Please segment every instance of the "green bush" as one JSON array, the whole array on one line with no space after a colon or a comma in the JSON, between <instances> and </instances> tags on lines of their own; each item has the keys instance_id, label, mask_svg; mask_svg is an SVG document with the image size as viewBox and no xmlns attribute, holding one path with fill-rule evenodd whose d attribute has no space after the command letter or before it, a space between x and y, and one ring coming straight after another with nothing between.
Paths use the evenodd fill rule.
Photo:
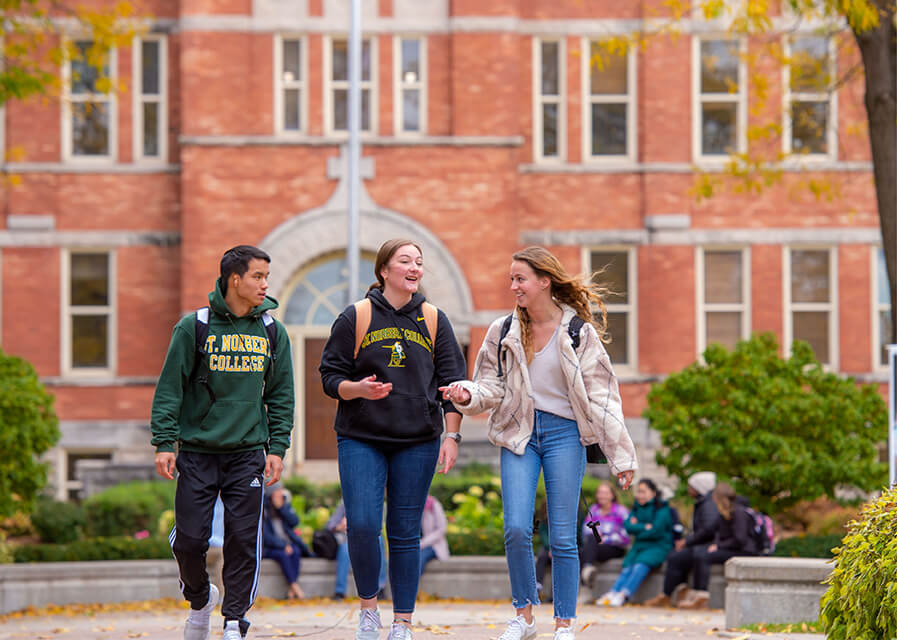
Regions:
<instances>
[{"instance_id":1,"label":"green bush","mask_svg":"<svg viewBox=\"0 0 897 640\"><path fill-rule=\"evenodd\" d=\"M13 551L14 559L16 563L37 562L87 561L149 559L169 559L173 556L167 540L163 538L153 538L139 539L123 537L96 538L80 540L67 544L45 544L14 546Z\"/></svg>"},{"instance_id":2,"label":"green bush","mask_svg":"<svg viewBox=\"0 0 897 640\"><path fill-rule=\"evenodd\" d=\"M447 533L447 539L451 553L458 556L480 555L493 556L501 556L505 554L503 529L485 528L483 529L466 529L462 531Z\"/></svg>"},{"instance_id":3,"label":"green bush","mask_svg":"<svg viewBox=\"0 0 897 640\"><path fill-rule=\"evenodd\" d=\"M13 551L11 545L7 541L4 533L0 532L0 564L5 564L14 562Z\"/></svg>"},{"instance_id":4,"label":"green bush","mask_svg":"<svg viewBox=\"0 0 897 640\"><path fill-rule=\"evenodd\" d=\"M291 476L283 478L283 483L293 496L293 505L300 517L304 512L323 507L332 512L341 499L341 488L339 483L316 484L301 476Z\"/></svg>"},{"instance_id":5,"label":"green bush","mask_svg":"<svg viewBox=\"0 0 897 640\"><path fill-rule=\"evenodd\" d=\"M786 557L817 558L833 558L833 549L839 546L843 537L839 534L830 534L828 535L802 535L778 541L773 556Z\"/></svg>"},{"instance_id":6,"label":"green bush","mask_svg":"<svg viewBox=\"0 0 897 640\"><path fill-rule=\"evenodd\" d=\"M122 535L129 536L140 530L156 531L161 513L173 507L176 485L172 482L153 481L122 484L92 496L83 502L86 516L85 534L90 538L118 536Z\"/></svg>"},{"instance_id":7,"label":"green bush","mask_svg":"<svg viewBox=\"0 0 897 640\"><path fill-rule=\"evenodd\" d=\"M897 571L897 489L892 488L864 507L860 520L852 522L840 548L835 551L834 568L828 580L829 587L822 599L820 619L829 640L875 640L897 637L897 583L894 578Z\"/></svg>"},{"instance_id":8,"label":"green bush","mask_svg":"<svg viewBox=\"0 0 897 640\"><path fill-rule=\"evenodd\" d=\"M46 498L41 498L36 502L31 521L42 542L49 543L67 543L76 540L81 536L85 521L84 511L81 506L73 503L61 502Z\"/></svg>"}]
</instances>

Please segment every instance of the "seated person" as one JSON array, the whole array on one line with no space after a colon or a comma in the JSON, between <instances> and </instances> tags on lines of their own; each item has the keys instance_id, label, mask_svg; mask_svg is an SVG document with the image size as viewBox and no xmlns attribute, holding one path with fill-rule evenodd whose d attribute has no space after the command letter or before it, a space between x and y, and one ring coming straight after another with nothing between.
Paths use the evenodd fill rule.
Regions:
<instances>
[{"instance_id":1,"label":"seated person","mask_svg":"<svg viewBox=\"0 0 897 640\"><path fill-rule=\"evenodd\" d=\"M623 570L611 590L598 599L596 604L616 607L621 606L630 599L650 572L662 565L673 545L673 524L671 512L667 503L659 496L656 484L648 479L643 479L638 482L635 494L636 501L630 516L625 525L626 532L633 538L633 544L623 560Z\"/></svg>"},{"instance_id":2,"label":"seated person","mask_svg":"<svg viewBox=\"0 0 897 640\"><path fill-rule=\"evenodd\" d=\"M263 540L263 558L272 558L279 563L288 584L288 599L303 598L304 594L298 584L301 557L311 557L311 553L303 541L293 530L300 521L290 503L289 493L279 482L265 488L265 497L262 528Z\"/></svg>"},{"instance_id":3,"label":"seated person","mask_svg":"<svg viewBox=\"0 0 897 640\"><path fill-rule=\"evenodd\" d=\"M596 504L591 506L582 529L583 543L581 550L581 578L584 585L591 587L597 574L597 565L613 558L623 557L630 542L630 538L625 529L625 523L629 515L629 510L619 503L616 491L610 483L602 482L598 487L595 494ZM598 528L601 538L600 544L587 525L592 522L600 523Z\"/></svg>"},{"instance_id":4,"label":"seated person","mask_svg":"<svg viewBox=\"0 0 897 640\"><path fill-rule=\"evenodd\" d=\"M346 532L347 524L344 504L341 499L325 527L333 533L338 544L336 559L336 578L333 599L340 600L345 599L348 583L348 575L351 564L349 555ZM387 574L386 551L383 536L380 536L381 562L379 577L379 586L381 595L387 582Z\"/></svg>"},{"instance_id":5,"label":"seated person","mask_svg":"<svg viewBox=\"0 0 897 640\"><path fill-rule=\"evenodd\" d=\"M447 520L443 509L439 501L432 496L428 496L425 505L422 517L421 526L422 533L420 541L420 575L424 572L426 564L434 559L445 560L450 557L449 545L446 538L447 528Z\"/></svg>"}]
</instances>

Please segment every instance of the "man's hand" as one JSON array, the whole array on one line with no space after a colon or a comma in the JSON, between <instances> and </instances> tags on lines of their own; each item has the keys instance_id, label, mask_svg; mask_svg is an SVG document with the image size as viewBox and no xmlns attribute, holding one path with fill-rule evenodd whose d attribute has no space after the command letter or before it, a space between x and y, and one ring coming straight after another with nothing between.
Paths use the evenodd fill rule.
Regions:
<instances>
[{"instance_id":1,"label":"man's hand","mask_svg":"<svg viewBox=\"0 0 897 640\"><path fill-rule=\"evenodd\" d=\"M171 480L174 479L174 471L176 467L176 455L172 452L158 452L155 456L155 465L157 473L164 478Z\"/></svg>"},{"instance_id":2,"label":"man's hand","mask_svg":"<svg viewBox=\"0 0 897 640\"><path fill-rule=\"evenodd\" d=\"M265 470L264 474L267 479L266 486L272 485L280 480L283 470L283 463L281 457L273 454L268 454L266 460Z\"/></svg>"},{"instance_id":3,"label":"man's hand","mask_svg":"<svg viewBox=\"0 0 897 640\"><path fill-rule=\"evenodd\" d=\"M458 442L450 438L445 438L441 445L437 465L444 465L440 472L446 474L452 469L456 462L458 457Z\"/></svg>"}]
</instances>

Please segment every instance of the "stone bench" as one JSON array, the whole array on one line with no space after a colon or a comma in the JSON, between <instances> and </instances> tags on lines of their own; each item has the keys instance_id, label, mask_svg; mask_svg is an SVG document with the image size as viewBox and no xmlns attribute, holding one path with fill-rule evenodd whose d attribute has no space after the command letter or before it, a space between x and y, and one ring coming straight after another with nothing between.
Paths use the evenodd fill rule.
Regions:
<instances>
[{"instance_id":1,"label":"stone bench","mask_svg":"<svg viewBox=\"0 0 897 640\"><path fill-rule=\"evenodd\" d=\"M594 582L592 591L593 599L596 599L611 589L622 569L622 559L613 559L599 565L599 569ZM665 571L665 564L649 574L630 602L639 604L659 594L662 590ZM711 576L709 585L710 601L710 608L720 609L724 607L725 601L726 580L722 565L712 565L711 570Z\"/></svg>"}]
</instances>

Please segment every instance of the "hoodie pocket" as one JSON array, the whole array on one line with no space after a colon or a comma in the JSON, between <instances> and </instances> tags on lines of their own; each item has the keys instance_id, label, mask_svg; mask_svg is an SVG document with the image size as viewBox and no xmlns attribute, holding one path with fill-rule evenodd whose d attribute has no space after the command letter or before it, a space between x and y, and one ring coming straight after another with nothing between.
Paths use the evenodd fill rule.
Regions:
<instances>
[{"instance_id":1,"label":"hoodie pocket","mask_svg":"<svg viewBox=\"0 0 897 640\"><path fill-rule=\"evenodd\" d=\"M360 428L368 430L374 435L402 438L422 437L433 433L434 419L428 398L424 396L405 394L394 391L381 400L363 400L359 410Z\"/></svg>"},{"instance_id":2,"label":"hoodie pocket","mask_svg":"<svg viewBox=\"0 0 897 640\"><path fill-rule=\"evenodd\" d=\"M211 407L201 425L201 432L206 445L216 449L227 449L264 443L268 437L260 416L258 401L231 401L218 399Z\"/></svg>"}]
</instances>

